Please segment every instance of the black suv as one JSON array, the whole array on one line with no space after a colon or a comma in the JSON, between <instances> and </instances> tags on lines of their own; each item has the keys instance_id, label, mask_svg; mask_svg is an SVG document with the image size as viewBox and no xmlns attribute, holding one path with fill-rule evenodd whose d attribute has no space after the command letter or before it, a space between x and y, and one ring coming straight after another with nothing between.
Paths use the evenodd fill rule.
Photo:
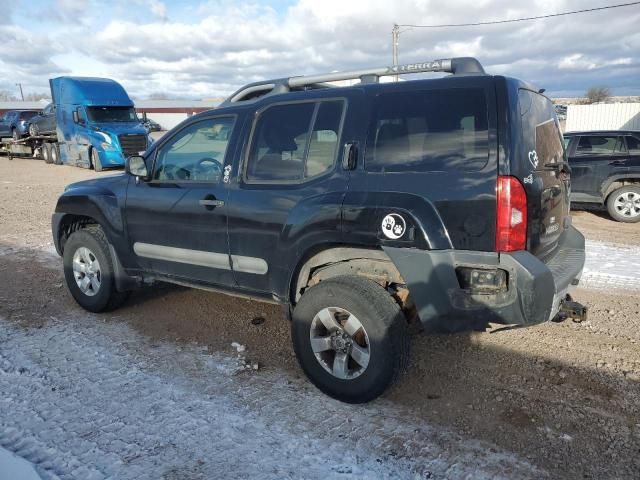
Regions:
<instances>
[{"instance_id":1,"label":"black suv","mask_svg":"<svg viewBox=\"0 0 640 480\"><path fill-rule=\"evenodd\" d=\"M115 308L137 284L165 281L283 304L291 320L293 344L300 364L313 383L329 395L347 402L364 402L379 396L408 363L408 323L419 321L427 327L475 327L491 322L524 326L549 321L563 310L570 285L578 282L584 263L584 237L572 226L569 211L569 174L553 104L532 85L507 77L486 75L476 59L459 58L397 67L273 80L248 85L231 96L220 108L191 117L165 135L142 156L129 157L124 174L71 184L59 199L52 221L53 236L70 292L81 306L95 312ZM444 78L379 84L379 76L416 72L451 72ZM334 88L327 82L360 77L359 85Z\"/></svg>"},{"instance_id":2,"label":"black suv","mask_svg":"<svg viewBox=\"0 0 640 480\"><path fill-rule=\"evenodd\" d=\"M621 222L640 222L640 131L610 131L572 132L564 135L571 169L572 187L572 202L577 203L593 203L606 206L612 218Z\"/></svg>"}]
</instances>

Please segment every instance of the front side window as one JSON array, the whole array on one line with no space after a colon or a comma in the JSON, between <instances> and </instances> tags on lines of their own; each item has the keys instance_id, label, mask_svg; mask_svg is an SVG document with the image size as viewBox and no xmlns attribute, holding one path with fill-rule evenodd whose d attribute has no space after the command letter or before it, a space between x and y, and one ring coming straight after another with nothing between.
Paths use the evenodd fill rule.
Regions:
<instances>
[{"instance_id":1,"label":"front side window","mask_svg":"<svg viewBox=\"0 0 640 480\"><path fill-rule=\"evenodd\" d=\"M296 182L321 175L331 169L335 162L345 101L339 100L274 105L269 107L260 114L254 127L245 176L247 182Z\"/></svg>"},{"instance_id":2,"label":"front side window","mask_svg":"<svg viewBox=\"0 0 640 480\"><path fill-rule=\"evenodd\" d=\"M26 111L20 113L20 120L27 120L35 116L38 113L35 111Z\"/></svg>"},{"instance_id":3,"label":"front side window","mask_svg":"<svg viewBox=\"0 0 640 480\"><path fill-rule=\"evenodd\" d=\"M205 120L193 124L180 131L166 143L160 147L156 157L153 179L158 181L181 182L197 182L218 183L222 175L225 156L235 121L235 117L224 117Z\"/></svg>"},{"instance_id":4,"label":"front side window","mask_svg":"<svg viewBox=\"0 0 640 480\"><path fill-rule=\"evenodd\" d=\"M576 151L576 155L589 155L593 156L604 155L612 155L616 153L622 153L626 151L622 137L614 136L584 136L580 138Z\"/></svg>"},{"instance_id":5,"label":"front side window","mask_svg":"<svg viewBox=\"0 0 640 480\"><path fill-rule=\"evenodd\" d=\"M482 169L488 161L488 124L486 98L483 90L479 89L448 90L393 93L378 95L374 102L374 115L367 140L366 169L372 172L420 172L431 171L476 170Z\"/></svg>"}]
</instances>

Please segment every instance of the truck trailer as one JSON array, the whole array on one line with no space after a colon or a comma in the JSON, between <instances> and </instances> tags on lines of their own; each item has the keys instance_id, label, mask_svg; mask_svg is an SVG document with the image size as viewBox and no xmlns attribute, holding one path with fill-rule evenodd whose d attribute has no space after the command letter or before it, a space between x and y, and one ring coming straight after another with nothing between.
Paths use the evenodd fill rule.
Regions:
<instances>
[{"instance_id":1,"label":"truck trailer","mask_svg":"<svg viewBox=\"0 0 640 480\"><path fill-rule=\"evenodd\" d=\"M90 168L100 171L104 168L124 166L125 159L131 155L138 155L148 148L150 141L146 130L136 114L133 102L120 84L111 79L90 77L58 77L50 80L50 84L53 101L56 107L57 141L51 145L51 158L58 158L61 163Z\"/></svg>"}]
</instances>

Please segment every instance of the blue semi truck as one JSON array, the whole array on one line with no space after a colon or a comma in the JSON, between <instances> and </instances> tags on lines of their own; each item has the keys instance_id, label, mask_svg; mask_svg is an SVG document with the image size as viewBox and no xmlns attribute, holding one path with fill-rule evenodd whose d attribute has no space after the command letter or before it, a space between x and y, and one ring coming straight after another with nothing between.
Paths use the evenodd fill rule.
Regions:
<instances>
[{"instance_id":1,"label":"blue semi truck","mask_svg":"<svg viewBox=\"0 0 640 480\"><path fill-rule=\"evenodd\" d=\"M104 78L84 77L60 77L49 80L56 113L56 142L43 142L43 157L51 159L51 163L61 163L90 168L100 171L104 168L124 166L125 159L131 155L138 155L147 149L150 143L147 131L136 115L134 104L122 86L114 80Z\"/></svg>"}]
</instances>

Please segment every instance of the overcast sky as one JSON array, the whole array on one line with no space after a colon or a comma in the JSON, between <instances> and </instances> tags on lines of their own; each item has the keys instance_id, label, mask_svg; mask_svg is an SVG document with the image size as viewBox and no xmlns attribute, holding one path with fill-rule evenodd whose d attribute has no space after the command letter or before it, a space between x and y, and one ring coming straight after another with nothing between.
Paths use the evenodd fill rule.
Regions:
<instances>
[{"instance_id":1,"label":"overcast sky","mask_svg":"<svg viewBox=\"0 0 640 480\"><path fill-rule=\"evenodd\" d=\"M0 0L5 17L0 28L0 89L18 93L15 84L21 82L25 93L48 91L48 78L61 75L104 76L118 80L133 95L140 99L154 93L164 93L170 97L209 98L227 95L243 83L268 78L391 64L391 31L393 24L430 24L475 22L540 15L625 2L616 0L375 0L277 0L273 1L73 0ZM538 21L480 27L406 30L400 35L400 64L456 56L476 56L490 73L511 75L532 81L555 96L580 96L589 86L606 85L617 95L640 95L640 5Z\"/></svg>"}]
</instances>

